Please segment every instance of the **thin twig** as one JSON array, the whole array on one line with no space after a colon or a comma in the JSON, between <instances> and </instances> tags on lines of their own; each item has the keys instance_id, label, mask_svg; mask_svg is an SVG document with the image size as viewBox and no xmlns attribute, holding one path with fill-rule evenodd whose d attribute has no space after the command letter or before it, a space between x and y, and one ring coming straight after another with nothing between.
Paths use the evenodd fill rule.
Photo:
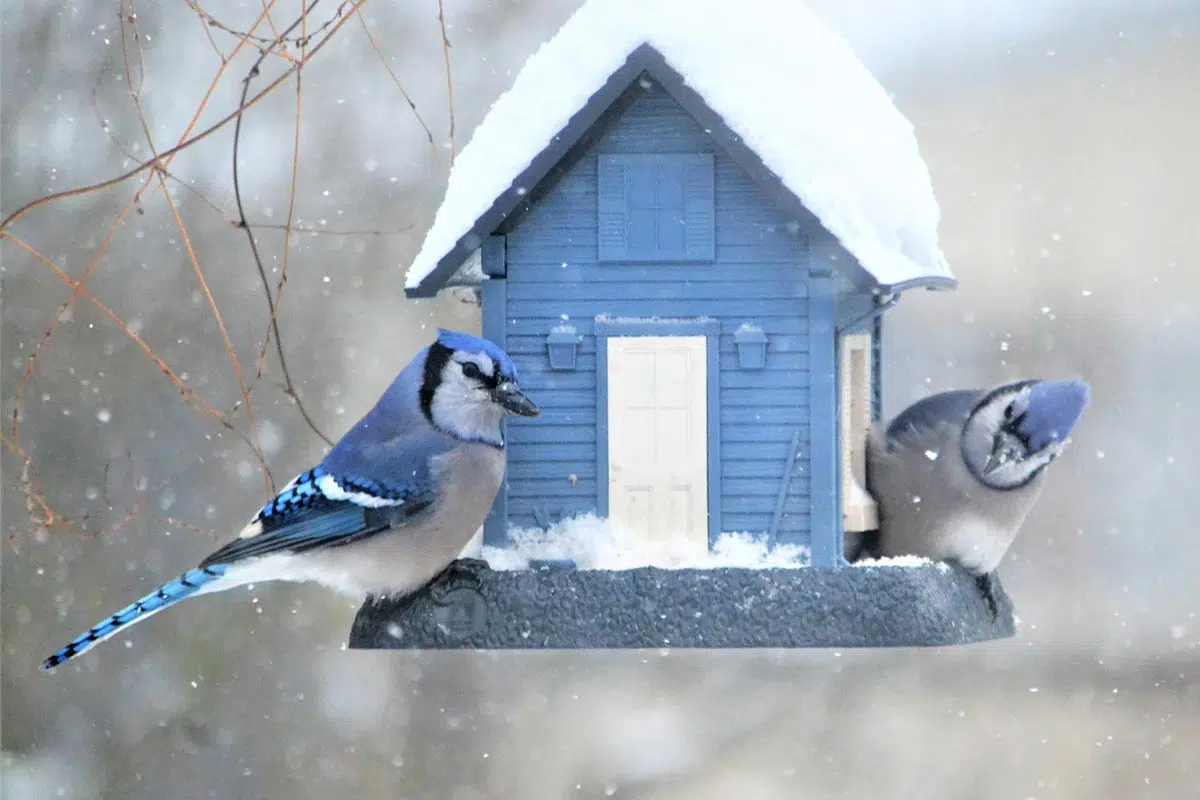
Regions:
<instances>
[{"instance_id":1,"label":"thin twig","mask_svg":"<svg viewBox=\"0 0 1200 800\"><path fill-rule=\"evenodd\" d=\"M31 210L58 200L88 194L117 185L151 168L165 168L178 153L213 134L257 103L290 76L295 68L286 71L246 103L199 134L191 135L228 66L227 59L217 71L176 145L121 175L95 184L45 195L20 207L0 222L0 241L14 238L6 231L11 225ZM139 203L143 193L151 184L154 176L149 174L117 215L78 282L70 281L75 291L61 307L31 355L14 393L11 435L19 447L19 419L24 388L32 377L40 355L61 323L69 309L82 294L84 288L129 212ZM311 59L325 46L348 20L349 14L343 15L343 8L352 0L345 0L337 13L339 18L332 28L307 55ZM233 59L246 43L240 41L228 58ZM367 0L355 0L351 13L362 6ZM253 31L262 21L261 15L254 23Z\"/></svg>"},{"instance_id":2,"label":"thin twig","mask_svg":"<svg viewBox=\"0 0 1200 800\"><path fill-rule=\"evenodd\" d=\"M251 401L250 390L243 376L239 360L217 304L211 291L191 242L191 238L167 187L165 177L156 169L156 174L166 202L179 230L190 262L223 340L227 355L232 365L245 407L250 430L250 437L253 443L252 450L262 469L268 499L275 494L274 480L262 447ZM136 19L136 13L128 15L123 13L119 27L127 86L149 150L157 163L158 159L153 135L141 99L140 93L133 80L126 31L129 19ZM133 0L120 0L123 11L127 2L133 9ZM264 14L268 10L264 4Z\"/></svg>"},{"instance_id":3,"label":"thin twig","mask_svg":"<svg viewBox=\"0 0 1200 800\"><path fill-rule=\"evenodd\" d=\"M385 231L377 229L340 229L316 228L294 223L288 225L258 221L253 223L253 227L259 231L272 230L284 231L290 228L291 232L320 236L348 236L361 237L394 236L402 235L412 230L415 222L395 230ZM240 228L242 224L233 213L226 209L202 191L166 168L160 167L157 171L183 190L191 194L233 226ZM130 149L119 140L110 123L99 107L97 94L99 87L97 83L92 92L92 108L103 131L113 146L129 161L137 160Z\"/></svg>"},{"instance_id":4,"label":"thin twig","mask_svg":"<svg viewBox=\"0 0 1200 800\"><path fill-rule=\"evenodd\" d=\"M52 509L30 454L21 447L22 392L34 374L41 355L72 306L81 297L107 316L178 389L184 402L217 420L224 428L260 454L262 449L178 376L129 325L85 288L131 210L139 210L148 190L157 183L162 190L185 240L192 263L206 293L213 302L181 218L165 183L168 179L187 189L232 222L231 216L196 188L174 176L168 167L177 154L220 130L265 97L332 40L350 14L357 13L366 0L343 0L334 15L311 33L305 23L301 59L295 59L284 53L273 52L289 61L289 68L255 95L244 99L237 109L199 133L194 133L229 64L252 39L266 40L253 34L265 19L271 25L270 12L277 0L262 0L263 12L227 55L220 50L205 23L205 33L221 63L187 125L172 148L156 153L139 96L145 73L143 48L135 13L125 13L126 1L120 0L119 8L123 24L129 24L138 50L135 70L124 28L121 33L127 84L135 97L142 129L152 152L151 157L117 177L88 186L78 187L38 198L0 220L0 243L6 240L19 247L71 289L71 296L63 303L30 356L14 393L11 438L0 432L0 442L20 460L20 484L33 527L31 531L79 528L88 524L96 512L87 513L80 519L69 519ZM35 208L69 197L77 197L113 187L149 171L117 214L78 280L10 232L11 226ZM317 234L348 235L355 233L381 235L380 231L351 232L320 230L289 224L283 230ZM93 96L93 105L111 142L131 160L136 160L107 127ZM132 510L108 530L115 530L135 518L141 503L141 493ZM230 349L228 333L219 317L217 322ZM315 36L327 31L314 46L308 48ZM2 540L5 544L19 537L20 533ZM262 227L273 229L281 226L264 223ZM106 481L105 505L109 504ZM251 416L251 428L258 435Z\"/></svg>"},{"instance_id":5,"label":"thin twig","mask_svg":"<svg viewBox=\"0 0 1200 800\"><path fill-rule=\"evenodd\" d=\"M130 210L137 204L139 194L150 184L151 176L147 176L141 187L131 200L123 208L98 246L97 252L78 281L70 281L75 290L72 295L61 304L58 311L27 360L26 366L15 388L11 421L10 435L16 443L20 444L19 420L24 390L34 373L38 360L72 305L82 295L85 284L98 266L101 256L124 221ZM0 239L6 239L25 247L32 252L36 252L10 234L0 232Z\"/></svg>"},{"instance_id":6,"label":"thin twig","mask_svg":"<svg viewBox=\"0 0 1200 800\"><path fill-rule=\"evenodd\" d=\"M24 499L27 514L35 526L32 531L61 524L64 519L53 510L45 498L45 491L31 457L14 441L0 433L0 442L20 460L22 466L19 481ZM21 534L8 537L6 542L31 532L27 531Z\"/></svg>"},{"instance_id":7,"label":"thin twig","mask_svg":"<svg viewBox=\"0 0 1200 800\"><path fill-rule=\"evenodd\" d=\"M142 195L152 182L153 175L146 177L131 199L121 210L103 239L78 282L74 293L62 305L31 355L14 393L11 435L19 447L20 439L18 423L24 389L34 373L40 354L51 339L67 312L81 294L86 283L94 272L116 233L129 213L140 201ZM189 141L188 136L195 127L227 68L227 63L222 63L175 147L117 178L92 185L44 196L21 207L0 222L0 241L12 238L6 231L11 224L32 209L62 198L82 195L118 184L154 166L167 167L174 155L186 147L212 133L231 116ZM231 55L236 55L243 44L239 44ZM256 28L261 22L261 17L253 23Z\"/></svg>"},{"instance_id":8,"label":"thin twig","mask_svg":"<svg viewBox=\"0 0 1200 800\"><path fill-rule=\"evenodd\" d=\"M0 238L4 237L7 229L17 220L36 208L59 200L88 194L117 185L155 166L156 160L150 159L129 170L112 178L85 186L53 193L29 202L11 213L0 222ZM271 82L246 103L194 136L187 137L194 126L190 124L179 144L159 154L159 159L169 159L177 154L216 133L264 98L293 75L297 67L293 65ZM331 40L333 36L348 19L353 11L365 4L368 0L353 0L350 12L344 14L339 10L340 17L333 27L309 52L310 60ZM223 65L209 92L209 97L226 66ZM206 103L202 103L195 116L197 120ZM237 52L236 48L226 61L231 61Z\"/></svg>"},{"instance_id":9,"label":"thin twig","mask_svg":"<svg viewBox=\"0 0 1200 800\"><path fill-rule=\"evenodd\" d=\"M359 11L356 15L359 19L364 33L381 64L401 93L426 135L440 168L447 170L448 168L443 159L432 131L419 112L414 101L399 78L390 66L379 45L372 34L363 14Z\"/></svg>"},{"instance_id":10,"label":"thin twig","mask_svg":"<svg viewBox=\"0 0 1200 800\"><path fill-rule=\"evenodd\" d=\"M76 281L42 254L27 243L6 233L9 241L23 249L49 270L64 283L75 290L79 297L90 303L113 322L124 335L131 339L180 392L181 397L192 406L214 418L227 430L241 438L245 443L253 447L248 437L229 421L227 417L206 401L190 386L150 347L148 343L104 303L85 290L80 281ZM19 449L19 442L14 438L11 444Z\"/></svg>"},{"instance_id":11,"label":"thin twig","mask_svg":"<svg viewBox=\"0 0 1200 800\"><path fill-rule=\"evenodd\" d=\"M196 18L200 23L211 46L223 65L228 64L228 57L222 52L215 39L212 33L212 27L206 19L206 14L195 6L190 0L184 0L196 13Z\"/></svg>"},{"instance_id":12,"label":"thin twig","mask_svg":"<svg viewBox=\"0 0 1200 800\"><path fill-rule=\"evenodd\" d=\"M265 0L259 0L266 15L267 23L271 30L273 37L273 42L269 45L272 50L275 46L286 47L286 40L279 32L271 16ZM299 61L301 59L293 59L285 53L282 54L295 61Z\"/></svg>"},{"instance_id":13,"label":"thin twig","mask_svg":"<svg viewBox=\"0 0 1200 800\"><path fill-rule=\"evenodd\" d=\"M214 125L192 138L188 138L213 95L228 66L227 59L216 73L176 146L162 153L157 160L153 158L114 178L94 184L45 195L24 205L0 221L0 241L7 237L6 231L15 221L33 209L60 199L84 195L117 185L152 167L165 167L177 153L214 133L230 121L238 112L229 115ZM99 247L88 269L89 273L105 251L113 233L150 183L152 178L148 176L129 203L120 213L114 225ZM239 43L230 55L230 59L237 55L244 43ZM274 84L256 96L255 102L273 88ZM255 29L261 22L261 17L254 24Z\"/></svg>"},{"instance_id":14,"label":"thin twig","mask_svg":"<svg viewBox=\"0 0 1200 800\"><path fill-rule=\"evenodd\" d=\"M246 215L242 197L239 173L239 154L243 116L239 115L234 125L233 150L233 189L239 217L238 225L245 230L255 264L259 275L269 312L269 321L263 344L263 355L273 333L286 393L293 399L300 414L311 430L328 445L332 446L333 441L322 432L311 417L300 398L290 374L278 324L276 299L272 296L269 279L255 240L254 234ZM294 209L297 164L294 156L298 154L300 122L299 90L302 61L294 70L297 80L297 114L293 164L292 191L287 222L285 228L284 260L281 272L279 293L286 278L288 250L287 246ZM267 54L263 54L253 65L244 79L240 104L245 105L252 79L258 75ZM321 0L314 0L311 4L302 8L300 16L283 32L283 36L304 25L308 15ZM258 376L262 373L262 360L260 356Z\"/></svg>"},{"instance_id":15,"label":"thin twig","mask_svg":"<svg viewBox=\"0 0 1200 800\"><path fill-rule=\"evenodd\" d=\"M151 519L162 524L183 528L198 533L202 534L215 541L218 539L217 535L213 530L200 527L172 517L167 517L155 515Z\"/></svg>"},{"instance_id":16,"label":"thin twig","mask_svg":"<svg viewBox=\"0 0 1200 800\"><path fill-rule=\"evenodd\" d=\"M450 164L452 168L456 157L455 125L454 97L450 49L451 45L448 37L444 12L444 0L438 0L438 20L441 33L447 90L447 97L449 116Z\"/></svg>"},{"instance_id":17,"label":"thin twig","mask_svg":"<svg viewBox=\"0 0 1200 800\"><path fill-rule=\"evenodd\" d=\"M340 14L342 9L318 28L309 33L305 33L294 39L287 39L286 34L280 35L275 30L272 22L271 26L274 34L274 39L239 31L221 22L208 12L201 8L195 0L183 0L199 17L208 26L222 31L241 40L247 40L270 47L280 44L289 44L301 47L307 45L312 38L324 32Z\"/></svg>"}]
</instances>

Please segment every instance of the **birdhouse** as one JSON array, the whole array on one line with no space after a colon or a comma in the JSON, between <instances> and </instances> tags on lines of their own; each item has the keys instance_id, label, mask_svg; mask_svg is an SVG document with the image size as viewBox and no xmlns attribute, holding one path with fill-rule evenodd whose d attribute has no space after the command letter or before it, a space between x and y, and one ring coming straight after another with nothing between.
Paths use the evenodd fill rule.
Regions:
<instances>
[{"instance_id":1,"label":"birdhouse","mask_svg":"<svg viewBox=\"0 0 1200 800\"><path fill-rule=\"evenodd\" d=\"M1012 635L1010 608L993 621L968 578L943 564L847 565L842 554L843 532L871 530L879 520L865 484L864 432L880 411L883 316L906 291L956 286L938 245L939 210L911 126L849 47L799 3L706 0L690 4L686 14L666 0L589 0L531 57L456 158L441 207L407 276L406 296L425 299L451 287L478 287L483 335L509 351L542 418L507 420L507 476L482 532L482 567L473 578L399 602L367 603L350 638L353 647L622 647L873 646L954 644Z\"/></svg>"}]
</instances>

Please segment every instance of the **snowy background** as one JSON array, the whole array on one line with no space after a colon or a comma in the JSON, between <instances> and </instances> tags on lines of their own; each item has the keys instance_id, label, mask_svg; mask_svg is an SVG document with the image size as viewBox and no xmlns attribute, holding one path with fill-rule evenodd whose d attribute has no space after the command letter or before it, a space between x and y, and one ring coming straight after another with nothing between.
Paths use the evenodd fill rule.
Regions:
<instances>
[{"instance_id":1,"label":"snowy background","mask_svg":"<svg viewBox=\"0 0 1200 800\"><path fill-rule=\"evenodd\" d=\"M23 395L22 435L56 511L104 529L139 508L129 523L92 540L69 529L31 536L17 460L4 454L2 569L1 574L3 798L285 797L952 798L1186 797L1200 784L1200 551L1194 533L1196 355L1200 187L1200 2L1054 0L816 0L811 4L853 45L915 125L943 212L942 246L962 286L952 294L910 293L888 317L887 413L928 392L1028 375L1082 375L1094 384L1094 405L1001 571L1024 622L1015 640L947 651L402 654L342 652L355 607L316 588L277 586L185 603L47 678L36 671L40 658L90 624L205 554L263 500L263 480L246 445L193 408L126 336L85 301L74 305L46 348ZM294 236L280 321L296 387L323 431L339 436L440 324L477 330L474 309L453 299L404 301L404 274L443 192L446 172L357 19L350 20L304 72L296 218L321 233ZM34 197L114 176L148 153L124 80L116 3L56 4L3 0L0 210L5 216ZM157 182L116 235L88 286L208 401L225 410L240 397L225 346ZM267 316L243 230L235 229L228 127L172 162L172 193L239 357L250 375ZM571 13L574 0L448 0L457 143L461 145L526 56ZM144 52L143 104L158 148L180 136L220 64L208 36L228 52L234 39L199 22L186 1L136 8ZM446 87L436 0L367 3L365 22L440 145L448 139ZM281 225L288 215L296 93L286 85L246 116L240 177L251 222ZM3 241L3 432L28 357L70 292L44 265ZM74 277L82 274L136 182L34 210L10 229ZM253 396L265 453L280 480L319 458L322 446L280 391L274 368ZM233 110L249 60L234 59L200 126ZM230 27L246 27L261 4L212 0L203 8ZM268 270L282 264L282 232L258 228ZM282 27L300 4L281 0L273 16ZM324 0L314 18L325 19L338 5Z\"/></svg>"}]
</instances>

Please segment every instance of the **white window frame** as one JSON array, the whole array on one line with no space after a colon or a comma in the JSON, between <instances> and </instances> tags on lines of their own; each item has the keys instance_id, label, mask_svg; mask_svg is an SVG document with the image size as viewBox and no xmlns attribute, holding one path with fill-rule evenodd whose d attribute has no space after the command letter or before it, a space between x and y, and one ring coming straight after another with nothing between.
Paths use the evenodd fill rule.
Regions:
<instances>
[{"instance_id":1,"label":"white window frame","mask_svg":"<svg viewBox=\"0 0 1200 800\"><path fill-rule=\"evenodd\" d=\"M879 517L877 504L866 488L866 436L872 421L872 397L873 353L871 332L849 333L842 336L839 347L841 447L841 489L843 528L845 532L858 532L877 529Z\"/></svg>"}]
</instances>

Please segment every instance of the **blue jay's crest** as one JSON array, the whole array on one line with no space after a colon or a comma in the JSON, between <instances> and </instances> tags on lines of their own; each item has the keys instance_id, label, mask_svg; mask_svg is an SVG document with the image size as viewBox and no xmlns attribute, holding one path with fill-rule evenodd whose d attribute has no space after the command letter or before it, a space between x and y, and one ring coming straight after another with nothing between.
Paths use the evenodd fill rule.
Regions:
<instances>
[{"instance_id":1,"label":"blue jay's crest","mask_svg":"<svg viewBox=\"0 0 1200 800\"><path fill-rule=\"evenodd\" d=\"M1090 399L1090 387L1082 380L1047 380L1034 383L1029 391L1024 412L1014 426L1017 432L1025 438L1031 451L1040 451L1054 443L1066 441L1077 424Z\"/></svg>"},{"instance_id":2,"label":"blue jay's crest","mask_svg":"<svg viewBox=\"0 0 1200 800\"><path fill-rule=\"evenodd\" d=\"M465 333L439 328L437 341L451 350L486 354L499 368L501 379L517 382L518 377L517 369L511 358L506 352L491 341Z\"/></svg>"}]
</instances>

